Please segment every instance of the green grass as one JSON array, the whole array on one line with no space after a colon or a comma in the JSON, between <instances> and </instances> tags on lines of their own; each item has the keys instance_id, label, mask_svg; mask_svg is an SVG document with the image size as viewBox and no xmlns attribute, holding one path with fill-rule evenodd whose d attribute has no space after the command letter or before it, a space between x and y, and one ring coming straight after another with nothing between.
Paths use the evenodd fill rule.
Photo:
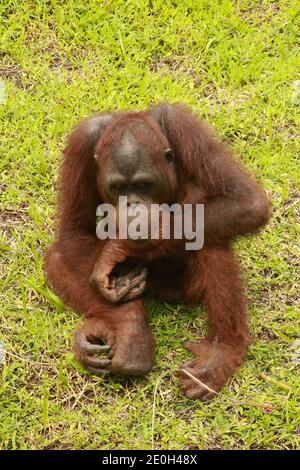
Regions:
<instances>
[{"instance_id":1,"label":"green grass","mask_svg":"<svg viewBox=\"0 0 300 470\"><path fill-rule=\"evenodd\" d=\"M299 181L299 142L297 135L300 96L295 89L300 60L297 39L299 20L298 1L246 0L235 1L131 0L91 1L76 0L22 1L4 0L1 4L1 35L0 78L6 87L6 97L0 106L1 124L1 288L1 311L0 338L7 348L7 364L0 367L0 449L133 449L154 447L164 449L300 449L299 380L299 326L297 260L297 209ZM149 303L152 324L158 343L154 370L147 378L121 382L88 376L76 363L71 352L72 336L81 319L63 304L46 286L42 268L42 253L53 238L57 174L65 135L80 118L100 110L140 109L159 101L186 102L205 119L232 145L235 152L264 185L273 202L274 212L271 223L258 237L240 240L237 249L245 270L254 342L245 364L217 398L207 404L186 400L180 392L174 372L189 355L181 348L181 340L194 338L205 333L207 320L200 307L184 313L181 308L153 302ZM265 381L260 374L265 373L280 384Z\"/></svg>"}]
</instances>

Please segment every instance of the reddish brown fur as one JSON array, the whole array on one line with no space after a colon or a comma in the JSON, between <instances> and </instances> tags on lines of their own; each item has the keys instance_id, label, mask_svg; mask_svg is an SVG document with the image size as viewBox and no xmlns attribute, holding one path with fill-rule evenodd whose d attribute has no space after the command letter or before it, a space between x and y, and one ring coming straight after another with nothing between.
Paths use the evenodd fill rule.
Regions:
<instances>
[{"instance_id":1,"label":"reddish brown fur","mask_svg":"<svg viewBox=\"0 0 300 470\"><path fill-rule=\"evenodd\" d=\"M104 284L116 265L131 257L141 259L148 264L149 271L148 292L162 300L195 303L203 301L207 309L209 321L209 333L207 339L185 345L196 357L183 367L198 379L217 392L242 362L247 350L249 339L244 295L238 264L230 248L231 242L236 236L254 232L268 221L269 215L269 204L261 188L232 157L227 150L188 109L181 105L163 105L140 113L118 113L110 115L110 122L84 120L71 135L64 153L65 157L60 179L59 224L58 240L47 250L45 264L48 278L55 290L68 305L85 316L85 320L79 332L92 341L102 339L112 347L109 371L115 373L141 375L151 370L154 351L154 340L147 323L146 313L140 300L132 300L124 304L112 304L89 284L91 273ZM205 203L205 244L202 250L194 252L184 252L183 243L173 240L156 242L138 250L122 240L100 241L95 237L96 207L106 197L102 187L104 160L110 158L110 149L118 140L124 127L130 129L137 118L142 126L132 128L138 138L146 144L155 165L160 165L170 180L168 166L158 158L157 143L159 142L172 149L176 159L178 189L174 181L169 182L173 200L161 202ZM188 398L209 399L213 394L181 370L178 376ZM90 370L96 373L93 357L84 355L76 342L75 349L78 359ZM93 157L94 152L99 155L100 161L96 163Z\"/></svg>"}]
</instances>

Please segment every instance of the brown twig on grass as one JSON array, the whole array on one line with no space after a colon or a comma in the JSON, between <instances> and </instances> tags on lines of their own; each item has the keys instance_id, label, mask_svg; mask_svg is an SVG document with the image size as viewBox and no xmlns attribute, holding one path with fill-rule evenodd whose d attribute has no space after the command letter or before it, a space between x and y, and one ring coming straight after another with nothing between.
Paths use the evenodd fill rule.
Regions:
<instances>
[{"instance_id":1,"label":"brown twig on grass","mask_svg":"<svg viewBox=\"0 0 300 470\"><path fill-rule=\"evenodd\" d=\"M262 373L261 372L260 377L266 381L275 385L284 390L289 391L291 390L291 387L288 385L279 381L268 375L264 373Z\"/></svg>"}]
</instances>

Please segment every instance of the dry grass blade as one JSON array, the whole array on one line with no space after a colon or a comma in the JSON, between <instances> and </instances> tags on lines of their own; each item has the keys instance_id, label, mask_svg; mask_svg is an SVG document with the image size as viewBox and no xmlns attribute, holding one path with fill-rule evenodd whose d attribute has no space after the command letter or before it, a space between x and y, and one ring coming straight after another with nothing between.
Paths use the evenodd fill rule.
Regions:
<instances>
[{"instance_id":1,"label":"dry grass blade","mask_svg":"<svg viewBox=\"0 0 300 470\"><path fill-rule=\"evenodd\" d=\"M180 371L182 371L194 381L210 392L215 394L218 395L218 392L217 392L198 379L192 374L185 369L182 369L181 367Z\"/></svg>"}]
</instances>

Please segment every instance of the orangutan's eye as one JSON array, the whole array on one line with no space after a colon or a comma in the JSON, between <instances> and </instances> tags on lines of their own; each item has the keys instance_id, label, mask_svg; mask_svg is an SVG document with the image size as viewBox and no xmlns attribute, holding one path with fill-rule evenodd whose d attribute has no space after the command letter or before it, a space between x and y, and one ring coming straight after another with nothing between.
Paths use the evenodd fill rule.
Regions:
<instances>
[{"instance_id":1,"label":"orangutan's eye","mask_svg":"<svg viewBox=\"0 0 300 470\"><path fill-rule=\"evenodd\" d=\"M122 183L115 183L116 184L112 185L112 188L110 188L114 191L119 193L124 192L125 188L125 185Z\"/></svg>"},{"instance_id":2,"label":"orangutan's eye","mask_svg":"<svg viewBox=\"0 0 300 470\"><path fill-rule=\"evenodd\" d=\"M174 158L172 150L169 148L168 147L165 151L165 156L168 162L170 163L174 161Z\"/></svg>"}]
</instances>

